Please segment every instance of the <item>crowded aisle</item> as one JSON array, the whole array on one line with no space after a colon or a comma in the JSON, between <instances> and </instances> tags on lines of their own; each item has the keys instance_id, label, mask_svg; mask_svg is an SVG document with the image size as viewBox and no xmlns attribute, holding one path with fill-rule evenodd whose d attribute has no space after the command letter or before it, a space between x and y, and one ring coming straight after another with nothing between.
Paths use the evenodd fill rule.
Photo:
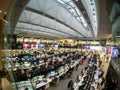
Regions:
<instances>
[{"instance_id":1,"label":"crowded aisle","mask_svg":"<svg viewBox=\"0 0 120 90\"><path fill-rule=\"evenodd\" d=\"M79 65L78 70L74 70L74 71L71 77L70 78L66 78L61 80L60 81L57 85L52 86L49 88L47 89L50 90L62 90L60 89L65 90L69 89L68 88L68 84L71 79L74 83L77 81L77 77L81 72L83 68L87 66L88 60L87 58L83 63L84 64Z\"/></svg>"}]
</instances>

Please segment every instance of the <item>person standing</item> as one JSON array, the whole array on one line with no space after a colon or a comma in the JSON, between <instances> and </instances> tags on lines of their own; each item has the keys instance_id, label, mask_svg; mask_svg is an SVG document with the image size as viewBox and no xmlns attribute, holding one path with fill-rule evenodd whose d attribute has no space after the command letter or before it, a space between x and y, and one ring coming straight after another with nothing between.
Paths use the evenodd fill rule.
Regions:
<instances>
[{"instance_id":1,"label":"person standing","mask_svg":"<svg viewBox=\"0 0 120 90\"><path fill-rule=\"evenodd\" d=\"M73 81L71 79L68 83L68 90L72 90L73 88Z\"/></svg>"}]
</instances>

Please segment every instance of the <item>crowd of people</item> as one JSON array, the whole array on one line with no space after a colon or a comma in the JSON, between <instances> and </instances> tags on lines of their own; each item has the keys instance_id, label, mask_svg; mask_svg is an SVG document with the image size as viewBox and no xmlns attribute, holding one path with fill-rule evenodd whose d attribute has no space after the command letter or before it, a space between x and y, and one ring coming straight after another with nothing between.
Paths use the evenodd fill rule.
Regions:
<instances>
[{"instance_id":1,"label":"crowd of people","mask_svg":"<svg viewBox=\"0 0 120 90\"><path fill-rule=\"evenodd\" d=\"M35 52L30 53L32 51L29 51L29 53L25 53L22 52L18 54L12 56L12 61L14 66L11 68L17 68L11 72L13 72L15 77L15 81L18 82L25 81L29 79L33 79L34 77L41 76L45 76L42 78L44 78L48 77L51 72L54 72L58 74L54 76L53 75L53 80L52 82L59 80L54 77L59 75L60 68L63 67L63 69L65 69L67 65L68 69L68 70L58 78L62 79L61 78L71 77L71 76L73 72L73 70L76 70L77 71L80 64L84 63L83 62L86 58L86 54L85 52L81 52L76 50L77 51L64 51L61 53L54 53L54 51L49 52L45 53L44 57L40 57L42 56L41 53L35 51ZM4 58L5 62L6 60L7 59L7 61L11 61L8 59L10 58ZM27 64L29 63L29 65L27 66L24 65ZM79 62L77 63L75 64L76 60L77 61ZM72 68L72 65L74 65L74 64L76 65L74 66ZM18 64L17 67L14 65ZM37 63L34 63L35 62Z\"/></svg>"},{"instance_id":2,"label":"crowd of people","mask_svg":"<svg viewBox=\"0 0 120 90\"><path fill-rule=\"evenodd\" d=\"M99 85L102 85L104 82L105 81L103 77L104 71L104 67L101 63L103 62L99 61L101 62L98 62L100 58L99 59L99 54L95 54L91 52L90 58L89 56L86 60L88 61L88 65L84 67L79 75L77 75L77 77L76 81L70 80L68 83L68 90L98 90Z\"/></svg>"},{"instance_id":3,"label":"crowd of people","mask_svg":"<svg viewBox=\"0 0 120 90\"><path fill-rule=\"evenodd\" d=\"M70 80L68 83L68 87L67 85L68 90L97 90L100 84L101 86L104 82L105 81L103 77L104 71L104 65L102 65L102 60L101 62L99 54L93 53L92 51L88 53L76 51L69 51L55 54L54 51L48 52L43 56L45 57L40 57L42 56L41 53L34 51L36 52L32 52L32 54L28 53L24 53L18 54L18 56L15 55L11 58L13 58L13 62L14 64L19 63L19 64L16 70L13 71L13 72L15 76L15 81L17 82L24 81L30 79L32 80L35 77L40 76L44 76L43 78L50 76L51 73L52 72L57 73L52 78L52 83L57 84L61 78L71 77L73 73L74 70L77 71L79 70L79 66L84 63L85 60L87 60L87 64L76 77L76 81ZM60 73L59 73L61 66L65 71L66 65L68 68L68 70L58 78L56 78L57 75L58 77ZM29 62L29 66L23 68L23 64L26 64L23 62ZM22 58L26 56L29 58ZM76 65L75 63L77 60L78 62ZM72 67L73 64L75 64L75 66ZM89 56L90 57L87 57L87 53ZM37 63L32 63L35 62Z\"/></svg>"}]
</instances>

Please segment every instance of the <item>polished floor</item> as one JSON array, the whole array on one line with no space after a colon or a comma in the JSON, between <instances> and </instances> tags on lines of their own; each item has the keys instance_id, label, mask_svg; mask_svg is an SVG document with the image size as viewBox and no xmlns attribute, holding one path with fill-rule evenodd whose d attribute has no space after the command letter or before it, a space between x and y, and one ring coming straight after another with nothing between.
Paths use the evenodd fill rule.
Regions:
<instances>
[{"instance_id":1,"label":"polished floor","mask_svg":"<svg viewBox=\"0 0 120 90\"><path fill-rule=\"evenodd\" d=\"M82 69L86 66L87 66L87 60L85 60L83 64L79 66L78 71L75 70L73 73L72 77L71 78L67 78L59 81L61 82L57 83L59 84L55 86L55 84L53 87L53 85L48 88L47 90L68 90L67 87L69 81L72 80L75 82L77 79L77 75L79 75Z\"/></svg>"}]
</instances>

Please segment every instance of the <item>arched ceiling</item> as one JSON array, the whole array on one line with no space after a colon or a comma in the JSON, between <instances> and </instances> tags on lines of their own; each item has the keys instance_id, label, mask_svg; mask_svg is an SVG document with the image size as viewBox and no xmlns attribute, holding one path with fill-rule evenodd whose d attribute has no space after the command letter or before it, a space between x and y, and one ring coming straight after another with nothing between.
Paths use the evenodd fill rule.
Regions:
<instances>
[{"instance_id":1,"label":"arched ceiling","mask_svg":"<svg viewBox=\"0 0 120 90\"><path fill-rule=\"evenodd\" d=\"M95 1L97 0L27 0L23 5L23 10L17 9L19 10L14 11L14 13L19 13L19 15L17 15L15 14L10 16L10 18L17 17L18 19L16 24L13 23L12 30L14 29L14 33L17 34L23 34L34 35L50 37L59 38L64 38L83 39L99 39L100 37L101 32L104 31L104 28L101 29L102 26L101 25L99 21L102 16L97 15L101 13L99 2L101 4L99 0ZM6 29L10 29L11 27L10 23L15 20L13 18L8 24L6 27ZM101 37L105 39L104 35ZM104 33L105 35L108 31L105 33ZM17 1L22 1L20 0L19 0ZM21 13L19 12L20 10L21 12ZM22 3L21 4L22 6Z\"/></svg>"}]
</instances>

